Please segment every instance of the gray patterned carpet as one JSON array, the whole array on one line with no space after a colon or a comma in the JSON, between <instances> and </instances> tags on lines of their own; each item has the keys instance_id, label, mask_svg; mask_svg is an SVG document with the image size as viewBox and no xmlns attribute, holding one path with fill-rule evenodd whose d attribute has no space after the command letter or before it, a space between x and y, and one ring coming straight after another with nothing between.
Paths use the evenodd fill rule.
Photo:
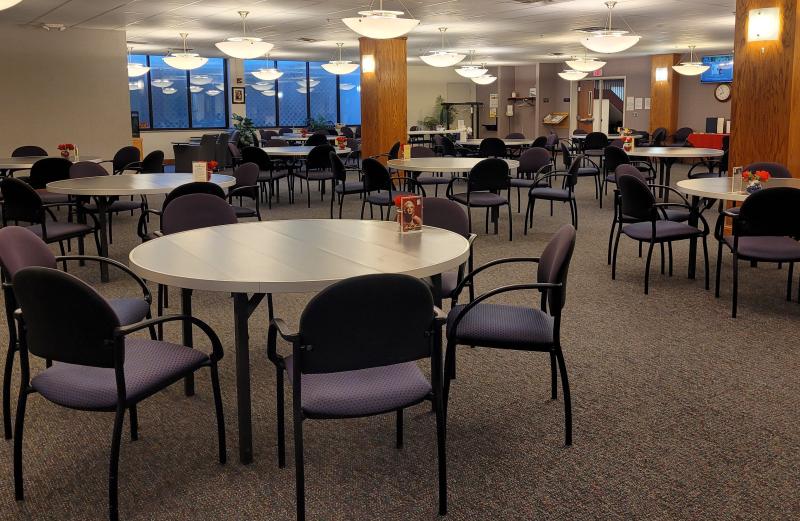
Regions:
<instances>
[{"instance_id":1,"label":"gray patterned carpet","mask_svg":"<svg viewBox=\"0 0 800 521\"><path fill-rule=\"evenodd\" d=\"M564 448L562 402L549 400L549 363L546 355L465 347L459 354L459 374L452 391L448 422L449 520L562 519L566 520L789 519L800 517L800 401L798 341L800 305L784 301L786 268L743 266L739 319L730 319L730 257L724 259L722 299L702 289L702 279L686 280L687 246L675 247L675 275L670 278L654 270L650 296L643 295L643 263L633 242L621 243L618 281L611 281L605 248L612 210L598 208L590 182L579 185L580 225L563 325L563 344L573 393L574 446ZM252 322L252 344L255 463L245 467L238 463L233 355L232 304L228 295L196 292L195 313L216 328L228 353L221 366L230 460L224 467L216 462L216 433L208 373L199 374L196 397L185 398L180 384L142 403L139 409L140 441L122 443L120 517L126 520L294 520L294 470L291 458L286 469L277 469L273 370L265 358L266 309L260 308ZM434 420L425 404L407 413L405 449L395 450L393 416L343 421L308 421L305 432L308 519L318 520L437 520ZM97 520L106 519L106 482L112 415L69 411L35 397L29 403L24 461L26 501L13 501L10 442L0 441L0 520ZM507 220L502 218L499 236L481 234L476 244L477 264L503 256L539 254L551 233L570 218L567 207L556 207L553 218L543 204L537 210L533 233L523 238L521 214L514 213L515 241L507 242ZM267 220L327 216L328 206L315 195L312 209L284 202L263 214ZM122 261L137 242L134 217L117 217L112 255ZM516 268L495 270L479 280L478 291L531 279L534 273ZM293 324L310 295L276 296L277 314ZM107 295L130 294L134 286L119 277L99 288ZM514 294L503 301L521 304L535 302L534 296ZM96 284L97 272L87 267L74 272ZM357 197L345 208L345 217L357 217ZM179 330L171 328L168 338L179 339ZM680 179L686 170L679 164L674 171Z\"/></svg>"}]
</instances>

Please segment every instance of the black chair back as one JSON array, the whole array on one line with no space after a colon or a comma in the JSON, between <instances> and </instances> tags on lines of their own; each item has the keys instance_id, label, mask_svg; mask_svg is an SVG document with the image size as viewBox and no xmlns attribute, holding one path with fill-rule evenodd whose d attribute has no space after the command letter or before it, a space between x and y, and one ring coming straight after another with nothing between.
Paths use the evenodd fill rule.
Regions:
<instances>
[{"instance_id":1,"label":"black chair back","mask_svg":"<svg viewBox=\"0 0 800 521\"><path fill-rule=\"evenodd\" d=\"M578 172L580 168L580 164L582 163L582 158L583 157L579 156L577 161L574 161L568 169L563 179L563 184L564 188L570 189L572 191L577 184L578 180Z\"/></svg>"},{"instance_id":2,"label":"black chair back","mask_svg":"<svg viewBox=\"0 0 800 521\"><path fill-rule=\"evenodd\" d=\"M72 164L69 170L69 178L72 179L90 177L98 177L107 176L108 174L107 170L97 163L83 161Z\"/></svg>"},{"instance_id":3,"label":"black chair back","mask_svg":"<svg viewBox=\"0 0 800 521\"><path fill-rule=\"evenodd\" d=\"M602 132L591 132L585 137L583 141L584 145L584 150L601 150L605 148L609 145L609 141L607 135Z\"/></svg>"},{"instance_id":4,"label":"black chair back","mask_svg":"<svg viewBox=\"0 0 800 521\"><path fill-rule=\"evenodd\" d=\"M281 127L278 132L278 135L282 135L292 133L292 129L288 127Z\"/></svg>"},{"instance_id":5,"label":"black chair back","mask_svg":"<svg viewBox=\"0 0 800 521\"><path fill-rule=\"evenodd\" d=\"M112 160L113 172L116 174L122 173L131 164L139 162L141 158L139 148L132 146L126 146L118 150L115 154ZM191 168L189 168L188 172L191 172Z\"/></svg>"},{"instance_id":6,"label":"black chair back","mask_svg":"<svg viewBox=\"0 0 800 521\"><path fill-rule=\"evenodd\" d=\"M174 200L185 195L196 194L206 194L213 195L222 199L225 199L224 189L215 183L198 181L179 185L166 195L162 207L162 211Z\"/></svg>"},{"instance_id":7,"label":"black chair back","mask_svg":"<svg viewBox=\"0 0 800 521\"><path fill-rule=\"evenodd\" d=\"M236 180L236 184L233 188L257 186L260 170L259 166L254 163L248 162L242 164L233 171L233 176Z\"/></svg>"},{"instance_id":8,"label":"black chair back","mask_svg":"<svg viewBox=\"0 0 800 521\"><path fill-rule=\"evenodd\" d=\"M261 171L270 171L273 169L270 157L266 151L258 147L245 147L241 152L241 161L247 163L255 163Z\"/></svg>"},{"instance_id":9,"label":"black chair back","mask_svg":"<svg viewBox=\"0 0 800 521\"><path fill-rule=\"evenodd\" d=\"M12 152L11 157L34 157L47 156L48 154L46 150L41 147L33 145L27 145L18 147Z\"/></svg>"},{"instance_id":10,"label":"black chair back","mask_svg":"<svg viewBox=\"0 0 800 521\"><path fill-rule=\"evenodd\" d=\"M633 176L639 179L643 182L647 183L647 179L642 171L633 165L629 164L620 164L615 168L614 172L616 177L618 178L621 176L628 175Z\"/></svg>"},{"instance_id":11,"label":"black chair back","mask_svg":"<svg viewBox=\"0 0 800 521\"><path fill-rule=\"evenodd\" d=\"M442 155L447 156L456 156L457 154L456 148L454 142L447 137L438 135L434 137L434 143L441 148Z\"/></svg>"},{"instance_id":12,"label":"black chair back","mask_svg":"<svg viewBox=\"0 0 800 521\"><path fill-rule=\"evenodd\" d=\"M335 151L331 150L328 153L331 169L334 175L335 181L346 181L347 173L346 167L341 159Z\"/></svg>"},{"instance_id":13,"label":"black chair back","mask_svg":"<svg viewBox=\"0 0 800 521\"><path fill-rule=\"evenodd\" d=\"M317 146L324 145L328 144L327 133L318 134L320 133L314 133L308 137L305 143L305 146Z\"/></svg>"},{"instance_id":14,"label":"black chair back","mask_svg":"<svg viewBox=\"0 0 800 521\"><path fill-rule=\"evenodd\" d=\"M776 187L763 189L748 196L742 204L737 218L733 219L733 233L738 236L786 236L796 238L800 237L800 189L788 187Z\"/></svg>"},{"instance_id":15,"label":"black chair back","mask_svg":"<svg viewBox=\"0 0 800 521\"><path fill-rule=\"evenodd\" d=\"M541 172L543 168L551 164L552 157L549 151L541 147L533 147L525 150L519 157L519 166L517 170L518 175L534 175Z\"/></svg>"},{"instance_id":16,"label":"black chair back","mask_svg":"<svg viewBox=\"0 0 800 521\"><path fill-rule=\"evenodd\" d=\"M748 171L752 172L759 171L767 171L770 175L770 177L786 179L784 178L791 178L792 176L787 167L781 163L769 162L755 162L744 167L744 171Z\"/></svg>"},{"instance_id":17,"label":"black chair back","mask_svg":"<svg viewBox=\"0 0 800 521\"><path fill-rule=\"evenodd\" d=\"M223 198L209 194L195 193L178 197L172 200L169 205L163 208L161 219L161 231L165 234L172 234L202 228L236 223L237 219L235 211L231 205Z\"/></svg>"},{"instance_id":18,"label":"black chair back","mask_svg":"<svg viewBox=\"0 0 800 521\"><path fill-rule=\"evenodd\" d=\"M175 173L192 173L192 161L198 161L199 147L185 144L175 144L173 147L175 164L174 162Z\"/></svg>"},{"instance_id":19,"label":"black chair back","mask_svg":"<svg viewBox=\"0 0 800 521\"><path fill-rule=\"evenodd\" d=\"M675 133L673 137L674 141L678 144L682 144L686 142L689 136L694 132L692 128L688 127L683 127L678 129Z\"/></svg>"},{"instance_id":20,"label":"black chair back","mask_svg":"<svg viewBox=\"0 0 800 521\"><path fill-rule=\"evenodd\" d=\"M362 163L363 180L364 184L364 191L369 192L379 190L392 190L391 174L385 166L377 160L373 158L365 158Z\"/></svg>"},{"instance_id":21,"label":"black chair back","mask_svg":"<svg viewBox=\"0 0 800 521\"><path fill-rule=\"evenodd\" d=\"M508 164L504 160L496 158L490 158L482 160L473 167L469 174L467 183L469 191L488 191L495 192L510 188L510 177Z\"/></svg>"},{"instance_id":22,"label":"black chair back","mask_svg":"<svg viewBox=\"0 0 800 521\"><path fill-rule=\"evenodd\" d=\"M562 159L564 167L568 169L572 163L572 155L569 147L566 142L562 141L560 144L560 147L562 155Z\"/></svg>"},{"instance_id":23,"label":"black chair back","mask_svg":"<svg viewBox=\"0 0 800 521\"><path fill-rule=\"evenodd\" d=\"M104 368L114 367L117 356L125 356L120 342L114 342L115 332L120 325L117 315L104 298L84 282L71 275L53 268L39 267L28 267L19 271L13 278L15 296L23 314L25 326L25 340L28 352L36 356L57 362Z\"/></svg>"},{"instance_id":24,"label":"black chair back","mask_svg":"<svg viewBox=\"0 0 800 521\"><path fill-rule=\"evenodd\" d=\"M164 173L164 152L160 150L155 150L146 155L141 164L141 169L140 173L150 174L151 173Z\"/></svg>"},{"instance_id":25,"label":"black chair back","mask_svg":"<svg viewBox=\"0 0 800 521\"><path fill-rule=\"evenodd\" d=\"M58 157L49 157L36 161L33 165L30 171L28 182L34 189L45 189L47 184L51 182L63 180L69 178L69 173L72 162L64 158Z\"/></svg>"},{"instance_id":26,"label":"black chair back","mask_svg":"<svg viewBox=\"0 0 800 521\"><path fill-rule=\"evenodd\" d=\"M350 278L328 287L312 298L301 315L299 325L300 345L306 349L296 350L300 372L306 374L339 372L385 366L427 358L432 356L433 300L430 290L424 282L408 275L390 274L374 274ZM387 295L398 305L385 306Z\"/></svg>"},{"instance_id":27,"label":"black chair back","mask_svg":"<svg viewBox=\"0 0 800 521\"><path fill-rule=\"evenodd\" d=\"M542 292L542 300L547 299L551 315L559 316L566 302L566 289L568 272L576 240L576 231L572 225L565 224L553 236L541 254L537 272L537 283L561 284L561 287L547 289Z\"/></svg>"},{"instance_id":28,"label":"black chair back","mask_svg":"<svg viewBox=\"0 0 800 521\"><path fill-rule=\"evenodd\" d=\"M411 158L422 158L435 157L436 155L432 148L426 147L420 147L416 146L411 148Z\"/></svg>"},{"instance_id":29,"label":"black chair back","mask_svg":"<svg viewBox=\"0 0 800 521\"><path fill-rule=\"evenodd\" d=\"M469 229L469 220L467 215L462 206L455 202L447 199L434 197L423 197L424 224L427 226L437 227L457 233L468 239L471 235Z\"/></svg>"},{"instance_id":30,"label":"black chair back","mask_svg":"<svg viewBox=\"0 0 800 521\"><path fill-rule=\"evenodd\" d=\"M350 127L345 126L340 129L341 135L351 139L355 137L355 135L353 131Z\"/></svg>"},{"instance_id":31,"label":"black chair back","mask_svg":"<svg viewBox=\"0 0 800 521\"><path fill-rule=\"evenodd\" d=\"M513 132L506 135L505 139L525 139L525 138L524 134L515 132Z\"/></svg>"},{"instance_id":32,"label":"black chair back","mask_svg":"<svg viewBox=\"0 0 800 521\"><path fill-rule=\"evenodd\" d=\"M215 160L217 161L220 168L224 168L230 163L230 159L228 151L227 143L229 142L229 135L226 133L221 133L217 135L215 147Z\"/></svg>"},{"instance_id":33,"label":"black chair back","mask_svg":"<svg viewBox=\"0 0 800 521\"><path fill-rule=\"evenodd\" d=\"M217 134L204 134L201 138L199 148L199 161L209 161L216 160L216 148Z\"/></svg>"},{"instance_id":34,"label":"black chair back","mask_svg":"<svg viewBox=\"0 0 800 521\"><path fill-rule=\"evenodd\" d=\"M241 160L242 158L241 152L236 144L232 142L229 142L228 145L229 152L231 156L234 160Z\"/></svg>"},{"instance_id":35,"label":"black chair back","mask_svg":"<svg viewBox=\"0 0 800 521\"><path fill-rule=\"evenodd\" d=\"M327 145L327 140L322 144L314 147L309 153L306 158L306 169L311 170L316 169L321 170L330 169L331 167L329 152L335 152L335 150L331 145Z\"/></svg>"},{"instance_id":36,"label":"black chair back","mask_svg":"<svg viewBox=\"0 0 800 521\"><path fill-rule=\"evenodd\" d=\"M490 157L501 158L507 156L507 149L503 140L495 137L490 137L482 140L479 146L478 155L481 157L489 158Z\"/></svg>"},{"instance_id":37,"label":"black chair back","mask_svg":"<svg viewBox=\"0 0 800 521\"><path fill-rule=\"evenodd\" d=\"M45 242L30 230L20 226L9 226L0 229L0 266L3 271L4 280L11 282L16 273L22 269L33 266L56 268L56 258Z\"/></svg>"},{"instance_id":38,"label":"black chair back","mask_svg":"<svg viewBox=\"0 0 800 521\"><path fill-rule=\"evenodd\" d=\"M631 175L623 175L617 182L621 197L621 210L623 214L639 221L653 221L657 218L655 207L656 200L654 195L646 183L646 182L639 178Z\"/></svg>"},{"instance_id":39,"label":"black chair back","mask_svg":"<svg viewBox=\"0 0 800 521\"><path fill-rule=\"evenodd\" d=\"M540 136L535 139L531 145L531 147L536 148L544 148L547 144L547 137L545 136Z\"/></svg>"},{"instance_id":40,"label":"black chair back","mask_svg":"<svg viewBox=\"0 0 800 521\"><path fill-rule=\"evenodd\" d=\"M668 133L666 128L662 127L657 127L654 131L652 135L652 146L662 146L666 139Z\"/></svg>"},{"instance_id":41,"label":"black chair back","mask_svg":"<svg viewBox=\"0 0 800 521\"><path fill-rule=\"evenodd\" d=\"M393 159L398 159L400 147L401 145L399 141L393 144L388 153L388 159L392 160Z\"/></svg>"},{"instance_id":42,"label":"black chair back","mask_svg":"<svg viewBox=\"0 0 800 521\"><path fill-rule=\"evenodd\" d=\"M7 177L0 181L0 193L2 193L3 203L3 208L2 215L4 224L9 221L21 221L31 223L39 223L43 217L42 214L42 199L32 186L21 180L15 178Z\"/></svg>"},{"instance_id":43,"label":"black chair back","mask_svg":"<svg viewBox=\"0 0 800 521\"><path fill-rule=\"evenodd\" d=\"M630 160L627 154L623 149L616 146L608 146L604 148L604 164L608 172L614 172L618 166L624 164L629 164Z\"/></svg>"}]
</instances>

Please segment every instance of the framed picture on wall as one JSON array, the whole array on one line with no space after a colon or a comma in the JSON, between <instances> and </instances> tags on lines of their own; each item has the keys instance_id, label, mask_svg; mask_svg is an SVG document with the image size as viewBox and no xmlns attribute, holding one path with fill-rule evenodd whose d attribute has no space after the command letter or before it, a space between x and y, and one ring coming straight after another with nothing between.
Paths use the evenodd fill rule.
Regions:
<instances>
[{"instance_id":1,"label":"framed picture on wall","mask_svg":"<svg viewBox=\"0 0 800 521\"><path fill-rule=\"evenodd\" d=\"M232 87L232 94L231 98L233 104L245 104L245 87Z\"/></svg>"}]
</instances>

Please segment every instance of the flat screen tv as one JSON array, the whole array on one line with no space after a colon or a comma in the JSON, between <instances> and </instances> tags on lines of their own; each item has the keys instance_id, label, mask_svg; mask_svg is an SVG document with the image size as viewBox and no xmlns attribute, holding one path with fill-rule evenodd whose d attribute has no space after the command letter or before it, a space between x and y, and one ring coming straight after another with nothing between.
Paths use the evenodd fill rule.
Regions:
<instances>
[{"instance_id":1,"label":"flat screen tv","mask_svg":"<svg viewBox=\"0 0 800 521\"><path fill-rule=\"evenodd\" d=\"M711 67L701 75L701 83L729 83L733 81L733 72L734 58L733 54L727 54L723 55L717 55L703 56L702 63Z\"/></svg>"}]
</instances>

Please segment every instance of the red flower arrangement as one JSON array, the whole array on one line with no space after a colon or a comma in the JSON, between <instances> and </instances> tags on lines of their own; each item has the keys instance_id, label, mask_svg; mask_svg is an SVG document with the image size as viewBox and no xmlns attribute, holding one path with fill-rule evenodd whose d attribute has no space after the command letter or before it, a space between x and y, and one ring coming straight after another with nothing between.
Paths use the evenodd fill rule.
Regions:
<instances>
[{"instance_id":1,"label":"red flower arrangement","mask_svg":"<svg viewBox=\"0 0 800 521\"><path fill-rule=\"evenodd\" d=\"M342 150L346 148L347 138L343 136L339 136L337 137L336 138L336 142L338 146L338 148Z\"/></svg>"},{"instance_id":2,"label":"red flower arrangement","mask_svg":"<svg viewBox=\"0 0 800 521\"><path fill-rule=\"evenodd\" d=\"M762 170L757 171L743 171L742 177L745 182L752 182L756 181L761 182L766 182L770 177L769 172Z\"/></svg>"},{"instance_id":3,"label":"red flower arrangement","mask_svg":"<svg viewBox=\"0 0 800 521\"><path fill-rule=\"evenodd\" d=\"M75 146L72 144L58 144L57 149L61 151L61 156L64 158L69 158L71 151L75 151Z\"/></svg>"},{"instance_id":4,"label":"red flower arrangement","mask_svg":"<svg viewBox=\"0 0 800 521\"><path fill-rule=\"evenodd\" d=\"M213 160L207 162L207 181L210 181L212 173L216 170L218 166L218 162Z\"/></svg>"}]
</instances>

